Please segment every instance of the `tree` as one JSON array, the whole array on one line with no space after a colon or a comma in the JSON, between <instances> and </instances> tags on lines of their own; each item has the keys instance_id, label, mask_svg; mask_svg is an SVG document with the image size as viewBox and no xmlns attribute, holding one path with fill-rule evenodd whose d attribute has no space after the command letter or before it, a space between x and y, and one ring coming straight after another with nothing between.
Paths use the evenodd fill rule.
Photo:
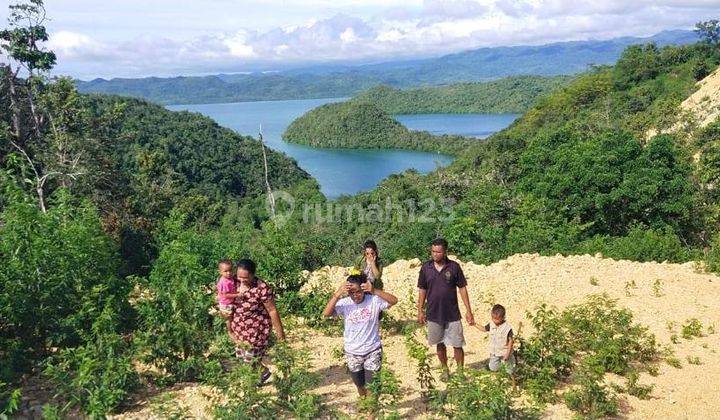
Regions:
<instances>
[{"instance_id":1,"label":"tree","mask_svg":"<svg viewBox=\"0 0 720 420\"><path fill-rule=\"evenodd\" d=\"M714 19L703 22L696 23L696 27L695 32L702 38L704 42L714 46L720 46L720 20Z\"/></svg>"},{"instance_id":2,"label":"tree","mask_svg":"<svg viewBox=\"0 0 720 420\"><path fill-rule=\"evenodd\" d=\"M33 143L42 142L43 138L42 130L46 121L45 114L38 109L35 96L44 88L44 74L54 66L56 57L52 51L45 50L40 44L48 40L48 34L44 26L46 16L42 0L30 0L26 3L10 4L9 28L0 32L0 46L11 60L8 64L0 65L9 93L12 118L12 130L8 139L10 144L28 163L33 173L35 190L41 210L45 212L46 183L53 177L61 174L46 170L33 152ZM23 80L19 76L21 70L25 70L27 78ZM70 173L69 176L74 177L78 175Z\"/></svg>"}]
</instances>

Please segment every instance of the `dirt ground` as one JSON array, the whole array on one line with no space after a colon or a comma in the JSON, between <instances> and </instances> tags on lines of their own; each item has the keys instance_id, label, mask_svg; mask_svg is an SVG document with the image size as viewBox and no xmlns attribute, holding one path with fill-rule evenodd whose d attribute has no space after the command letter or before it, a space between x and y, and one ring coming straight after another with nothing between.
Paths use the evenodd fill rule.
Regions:
<instances>
[{"instance_id":1,"label":"dirt ground","mask_svg":"<svg viewBox=\"0 0 720 420\"><path fill-rule=\"evenodd\" d=\"M606 293L634 313L636 321L649 327L661 346L670 346L682 363L680 370L661 362L658 376L641 375L641 383L654 385L650 400L642 400L626 395L622 396L621 417L632 418L704 419L717 418L720 411L720 334L711 332L720 327L718 303L720 296L720 277L703 273L693 264L643 263L606 259L599 256L544 257L533 254L520 254L487 266L471 263L461 263L469 283L468 287L476 319L480 324L489 321L489 308L494 303L502 303L507 309L507 318L516 328L522 321L524 334L531 333L525 313L544 302L561 308L581 302L590 294ZM329 337L316 332L295 328L290 334L290 339L311 349L314 369L321 375L322 383L316 390L331 408L352 417L356 414L356 392L342 363L333 353L342 346L342 337ZM117 416L124 418L169 417L175 409L195 418L210 417L212 403L217 401L217 392L208 387L188 384L149 399L133 411ZM388 363L402 382L403 398L399 406L401 414L408 418L424 417L425 410L415 378L415 365L407 356L403 336L385 333L383 343ZM401 303L390 309L396 318L414 319L415 288L420 260L400 260L386 267L383 276L386 290L398 296ZM486 358L487 341L483 333L466 325L466 365L471 368L481 368ZM332 287L344 279L349 269L340 267L326 267L309 274L309 285ZM703 326L705 336L673 344L670 339L672 334L680 335L681 325L691 318L697 318ZM547 406L544 418L572 418L572 413L562 405ZM701 365L688 364L687 356L699 357ZM438 369L433 371L438 380Z\"/></svg>"}]
</instances>

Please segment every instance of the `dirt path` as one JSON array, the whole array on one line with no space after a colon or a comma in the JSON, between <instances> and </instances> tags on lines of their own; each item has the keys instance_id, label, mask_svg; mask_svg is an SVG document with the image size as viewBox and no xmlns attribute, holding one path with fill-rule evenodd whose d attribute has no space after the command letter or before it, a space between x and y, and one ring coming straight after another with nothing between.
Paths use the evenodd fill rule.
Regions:
<instances>
[{"instance_id":1,"label":"dirt path","mask_svg":"<svg viewBox=\"0 0 720 420\"><path fill-rule=\"evenodd\" d=\"M720 410L720 333L707 334L708 327L720 328L720 277L697 272L694 264L640 263L607 259L590 256L550 257L522 253L488 266L462 263L467 278L476 321L485 322L491 304L500 303L507 307L509 321L516 325L523 321L525 333L529 332L525 312L544 302L561 308L583 301L589 294L606 293L633 312L637 321L649 327L661 344L670 346L682 362L681 370L661 363L658 376L641 375L641 382L654 385L651 399L642 401L630 396L624 396L623 415L629 418L682 418L699 419L716 418ZM316 391L324 396L330 407L351 416L355 414L355 391L342 363L333 353L342 346L342 337L328 337L316 332L294 332L304 336L312 352L314 368L324 379ZM402 383L404 396L400 404L400 413L409 418L423 417L424 409L415 378L415 367L407 355L403 337L385 334L383 342L389 366L396 372ZM400 298L398 306L390 310L397 316L412 319L414 315L414 299L419 260L400 260L386 267L383 276L386 289ZM200 408L209 406L210 391L203 387L190 386L177 391L179 403L192 408L192 417L205 417L209 411ZM480 367L485 359L486 338L474 328L466 328L466 365L475 368ZM691 318L697 318L703 325L706 336L673 344L670 339L673 333L679 336L681 325ZM310 284L335 284L344 279L348 269L339 267L327 267L310 274ZM544 415L548 418L571 418L573 414L562 405L548 407ZM129 417L148 418L153 413L147 407L134 413ZM699 356L701 365L687 363L687 356Z\"/></svg>"}]
</instances>

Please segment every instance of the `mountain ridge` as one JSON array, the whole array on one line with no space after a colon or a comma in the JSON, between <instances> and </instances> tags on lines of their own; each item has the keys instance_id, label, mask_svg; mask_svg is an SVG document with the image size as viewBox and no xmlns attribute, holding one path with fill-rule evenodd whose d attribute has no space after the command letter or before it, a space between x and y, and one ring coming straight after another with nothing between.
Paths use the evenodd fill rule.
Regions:
<instances>
[{"instance_id":1,"label":"mountain ridge","mask_svg":"<svg viewBox=\"0 0 720 420\"><path fill-rule=\"evenodd\" d=\"M162 104L239 102L244 101L301 99L351 96L376 85L383 84L398 88L451 84L461 82L486 81L516 75L534 75L547 76L579 73L594 65L612 64L629 44L654 42L660 46L671 44L686 44L698 40L693 31L666 31L647 38L625 37L602 41L571 41L534 46L488 47L450 54L434 58L384 62L345 67L335 64L308 67L280 72L243 74L222 74L203 76L179 76L171 78L150 77L137 79L121 78L77 81L79 92L115 94L139 97Z\"/></svg>"}]
</instances>

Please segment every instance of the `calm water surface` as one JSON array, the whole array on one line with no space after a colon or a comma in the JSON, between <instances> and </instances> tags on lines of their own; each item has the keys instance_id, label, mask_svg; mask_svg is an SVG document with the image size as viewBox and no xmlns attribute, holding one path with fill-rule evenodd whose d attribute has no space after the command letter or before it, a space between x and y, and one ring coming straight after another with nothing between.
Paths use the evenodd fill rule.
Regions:
<instances>
[{"instance_id":1,"label":"calm water surface","mask_svg":"<svg viewBox=\"0 0 720 420\"><path fill-rule=\"evenodd\" d=\"M293 120L309 110L325 103L341 101L345 98L327 99L249 102L217 104L172 105L166 108L173 110L186 110L203 114L215 120L221 125L232 129L242 134L256 137L261 127L267 145L296 159L299 165L319 182L322 191L329 199L372 189L383 179L392 174L399 173L412 168L422 173L430 172L440 166L445 166L452 162L452 156L433 153L396 150L361 150L316 148L284 142L281 137L285 129ZM516 116L502 115L467 114L463 115L438 114L428 115L397 116L398 120L412 130L426 130L438 134L459 134L476 137L484 137L509 125Z\"/></svg>"}]
</instances>

